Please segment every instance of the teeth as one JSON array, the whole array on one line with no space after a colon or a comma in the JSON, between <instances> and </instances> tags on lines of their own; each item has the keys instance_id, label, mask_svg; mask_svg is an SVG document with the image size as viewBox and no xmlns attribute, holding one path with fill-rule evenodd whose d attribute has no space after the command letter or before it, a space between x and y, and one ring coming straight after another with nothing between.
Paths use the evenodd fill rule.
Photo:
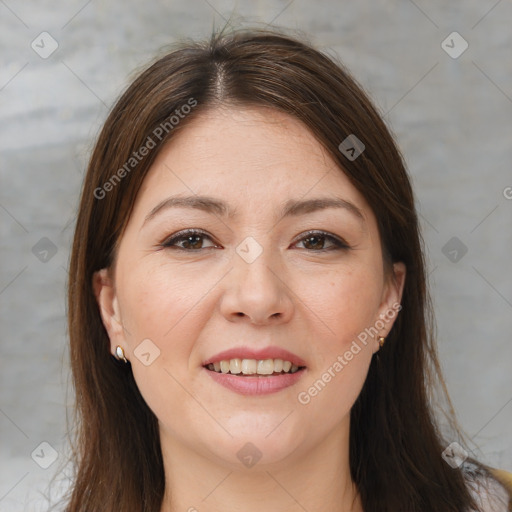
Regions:
<instances>
[{"instance_id":1,"label":"teeth","mask_svg":"<svg viewBox=\"0 0 512 512\"><path fill-rule=\"evenodd\" d=\"M241 359L231 359L229 365L231 375L232 374L240 374L242 371L241 365L242 361Z\"/></svg>"},{"instance_id":2,"label":"teeth","mask_svg":"<svg viewBox=\"0 0 512 512\"><path fill-rule=\"evenodd\" d=\"M259 360L257 366L257 373L263 375L271 375L274 371L274 361L271 359L267 359L265 360Z\"/></svg>"},{"instance_id":3,"label":"teeth","mask_svg":"<svg viewBox=\"0 0 512 512\"><path fill-rule=\"evenodd\" d=\"M257 361L252 359L243 359L241 365L241 370L244 375L248 375L257 373Z\"/></svg>"},{"instance_id":4,"label":"teeth","mask_svg":"<svg viewBox=\"0 0 512 512\"><path fill-rule=\"evenodd\" d=\"M207 368L218 373L230 373L236 375L242 374L245 375L271 375L275 373L294 373L298 371L299 367L286 360L278 359L254 360L256 359L242 359L237 358L229 360L224 360L207 365Z\"/></svg>"}]
</instances>

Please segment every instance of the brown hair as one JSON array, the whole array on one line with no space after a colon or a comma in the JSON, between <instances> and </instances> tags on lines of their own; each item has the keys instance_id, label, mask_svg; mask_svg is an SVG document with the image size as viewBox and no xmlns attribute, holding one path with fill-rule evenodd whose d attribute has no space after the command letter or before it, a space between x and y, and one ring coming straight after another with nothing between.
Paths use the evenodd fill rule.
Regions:
<instances>
[{"instance_id":1,"label":"brown hair","mask_svg":"<svg viewBox=\"0 0 512 512\"><path fill-rule=\"evenodd\" d=\"M164 474L157 420L140 395L129 364L121 364L110 355L109 340L101 320L92 285L94 271L113 265L116 247L129 218L134 200L145 176L161 148L203 110L221 104L257 105L276 109L297 118L306 125L372 207L378 222L384 252L391 261L403 261L407 268L401 311L382 350L373 358L365 384L351 412L350 447L351 472L366 512L462 511L474 506L460 469L452 469L441 457L444 446L434 418L429 394L436 378L441 379L433 340L423 254L413 193L401 156L385 124L363 90L342 66L305 43L278 32L254 30L215 34L205 43L187 42L155 62L135 79L111 111L94 148L82 191L71 258L68 299L72 373L76 397L77 439L75 445L76 474L67 510L71 512L157 511L161 505L164 491ZM352 133L366 145L363 153L352 161L339 151L338 145ZM175 125L168 120L185 105L195 103L194 108ZM125 165L142 146L147 145L150 136L155 144L144 157Z\"/></svg>"}]
</instances>

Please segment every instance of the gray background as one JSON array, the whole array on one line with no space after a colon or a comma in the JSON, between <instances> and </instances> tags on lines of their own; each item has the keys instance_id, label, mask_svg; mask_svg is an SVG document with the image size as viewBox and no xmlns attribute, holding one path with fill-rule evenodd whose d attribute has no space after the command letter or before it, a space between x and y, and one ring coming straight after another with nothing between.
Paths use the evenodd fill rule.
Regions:
<instances>
[{"instance_id":1,"label":"gray background","mask_svg":"<svg viewBox=\"0 0 512 512\"><path fill-rule=\"evenodd\" d=\"M371 94L397 136L412 175L420 209L437 318L441 362L460 423L472 441L472 454L495 466L512 470L512 340L512 273L510 267L512 245L512 143L512 4L510 0L433 1L419 0L288 1L154 0L148 2L84 0L36 1L0 0L0 164L1 174L0 207L2 262L0 277L1 325L0 399L0 511L46 510L42 494L64 460L67 406L73 402L68 386L65 310L66 269L80 185L92 142L111 105L136 70L166 45L184 36L204 37L230 17L235 26L268 22L305 31L316 45L338 55ZM60 453L56 462L45 471L30 456L43 440ZM455 30L470 44L459 58L451 58L441 44ZM48 31L60 46L45 60L30 47L33 40L42 47L40 32ZM49 447L37 448L33 458L41 463L52 461ZM455 52L463 47L452 37L446 42Z\"/></svg>"}]
</instances>

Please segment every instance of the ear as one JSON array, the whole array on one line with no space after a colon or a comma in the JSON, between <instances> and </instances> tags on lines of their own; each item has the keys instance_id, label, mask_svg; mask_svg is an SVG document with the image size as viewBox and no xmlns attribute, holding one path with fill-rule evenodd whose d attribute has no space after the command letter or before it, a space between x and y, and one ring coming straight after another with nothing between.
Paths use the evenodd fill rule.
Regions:
<instances>
[{"instance_id":1,"label":"ear","mask_svg":"<svg viewBox=\"0 0 512 512\"><path fill-rule=\"evenodd\" d=\"M387 277L382 296L381 303L379 307L379 318L375 324L379 332L377 336L386 337L391 330L401 308L401 302L406 276L406 265L402 262L397 262L393 264L391 273ZM376 351L379 347L377 342Z\"/></svg>"},{"instance_id":2,"label":"ear","mask_svg":"<svg viewBox=\"0 0 512 512\"><path fill-rule=\"evenodd\" d=\"M94 273L93 278L93 290L99 307L102 320L110 340L110 352L115 355L116 346L126 347L126 340L124 336L124 331L120 315L119 306L113 279L110 275L109 270L105 268Z\"/></svg>"}]
</instances>

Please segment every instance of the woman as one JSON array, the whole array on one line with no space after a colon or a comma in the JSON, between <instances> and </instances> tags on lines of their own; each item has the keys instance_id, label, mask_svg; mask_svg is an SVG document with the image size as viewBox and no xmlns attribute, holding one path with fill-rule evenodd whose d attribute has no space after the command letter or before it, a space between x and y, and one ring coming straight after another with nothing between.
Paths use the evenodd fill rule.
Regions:
<instances>
[{"instance_id":1,"label":"woman","mask_svg":"<svg viewBox=\"0 0 512 512\"><path fill-rule=\"evenodd\" d=\"M442 440L431 406L432 385L440 376L431 332L424 263L413 196L401 156L388 130L360 86L337 64L305 43L275 32L242 31L229 35L217 34L207 43L188 43L158 60L131 84L110 114L97 140L83 188L70 266L69 315L72 366L77 399L77 471L67 511L325 511L434 511L506 510L507 494L484 466L468 459L460 446Z\"/></svg>"}]
</instances>

